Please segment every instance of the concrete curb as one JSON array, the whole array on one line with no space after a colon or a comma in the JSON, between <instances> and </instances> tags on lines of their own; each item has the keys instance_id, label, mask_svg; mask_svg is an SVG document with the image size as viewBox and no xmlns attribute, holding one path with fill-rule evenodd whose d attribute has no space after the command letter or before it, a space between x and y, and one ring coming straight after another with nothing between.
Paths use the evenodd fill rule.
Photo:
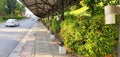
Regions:
<instances>
[{"instance_id":1,"label":"concrete curb","mask_svg":"<svg viewBox=\"0 0 120 57\"><path fill-rule=\"evenodd\" d=\"M20 41L16 47L10 54L8 57L21 57L19 55L21 51L25 45L28 40L28 39L32 33L30 33L34 30L32 28L35 26L33 25L32 27L27 34L28 35L24 35L26 36Z\"/></svg>"}]
</instances>

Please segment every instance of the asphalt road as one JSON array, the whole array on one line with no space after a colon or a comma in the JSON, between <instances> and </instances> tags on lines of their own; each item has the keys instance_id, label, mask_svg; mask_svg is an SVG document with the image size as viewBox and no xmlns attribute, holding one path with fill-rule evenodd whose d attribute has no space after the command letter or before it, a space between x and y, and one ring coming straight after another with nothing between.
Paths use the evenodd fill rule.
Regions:
<instances>
[{"instance_id":1,"label":"asphalt road","mask_svg":"<svg viewBox=\"0 0 120 57\"><path fill-rule=\"evenodd\" d=\"M0 57L8 57L9 55L17 45L18 44L21 39L22 41L22 39L27 33L30 28L31 30L31 28L33 25L35 21L33 21L29 19L25 20L19 21L20 22L20 26L16 27L5 27L5 24L3 23L0 24Z\"/></svg>"}]
</instances>

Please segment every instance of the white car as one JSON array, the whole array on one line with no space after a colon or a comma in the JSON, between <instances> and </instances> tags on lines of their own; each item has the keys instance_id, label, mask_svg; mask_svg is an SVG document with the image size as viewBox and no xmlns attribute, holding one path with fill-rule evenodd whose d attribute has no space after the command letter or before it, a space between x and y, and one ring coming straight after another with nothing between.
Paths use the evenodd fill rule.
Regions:
<instances>
[{"instance_id":1,"label":"white car","mask_svg":"<svg viewBox=\"0 0 120 57\"><path fill-rule=\"evenodd\" d=\"M15 19L8 19L5 24L7 26L5 27L12 26L19 26L21 24Z\"/></svg>"}]
</instances>

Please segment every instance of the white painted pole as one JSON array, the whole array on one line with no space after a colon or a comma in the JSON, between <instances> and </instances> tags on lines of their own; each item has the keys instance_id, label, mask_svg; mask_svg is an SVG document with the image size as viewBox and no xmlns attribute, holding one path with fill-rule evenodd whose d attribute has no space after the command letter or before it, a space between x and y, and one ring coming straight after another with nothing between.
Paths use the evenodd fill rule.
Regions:
<instances>
[{"instance_id":1,"label":"white painted pole","mask_svg":"<svg viewBox=\"0 0 120 57\"><path fill-rule=\"evenodd\" d=\"M105 23L108 24L115 24L115 16L116 12L115 14L116 10L115 12L116 6L114 5L108 5L110 6L105 6Z\"/></svg>"},{"instance_id":2,"label":"white painted pole","mask_svg":"<svg viewBox=\"0 0 120 57\"><path fill-rule=\"evenodd\" d=\"M106 24L114 24L115 22L115 16L116 14L120 14L120 10L120 5L112 6L114 5L110 6L112 5L108 6L106 6L105 9L105 18ZM118 56L116 57L120 57L120 15L119 16L119 38L118 43L119 41L118 46ZM119 0L119 4L120 4L120 0Z\"/></svg>"}]
</instances>

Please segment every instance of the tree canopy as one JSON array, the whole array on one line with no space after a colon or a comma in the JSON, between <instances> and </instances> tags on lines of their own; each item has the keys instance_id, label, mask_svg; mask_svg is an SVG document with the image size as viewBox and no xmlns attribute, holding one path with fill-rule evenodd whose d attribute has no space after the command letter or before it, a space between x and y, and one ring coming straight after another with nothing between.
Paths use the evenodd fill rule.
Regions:
<instances>
[{"instance_id":1,"label":"tree canopy","mask_svg":"<svg viewBox=\"0 0 120 57\"><path fill-rule=\"evenodd\" d=\"M19 15L17 14L21 14L21 12L25 11L25 9L23 5L22 5L18 2L16 1L18 0L0 0L0 6L1 4L0 9L0 13L1 17L3 15L9 14L8 15L14 14Z\"/></svg>"}]
</instances>

